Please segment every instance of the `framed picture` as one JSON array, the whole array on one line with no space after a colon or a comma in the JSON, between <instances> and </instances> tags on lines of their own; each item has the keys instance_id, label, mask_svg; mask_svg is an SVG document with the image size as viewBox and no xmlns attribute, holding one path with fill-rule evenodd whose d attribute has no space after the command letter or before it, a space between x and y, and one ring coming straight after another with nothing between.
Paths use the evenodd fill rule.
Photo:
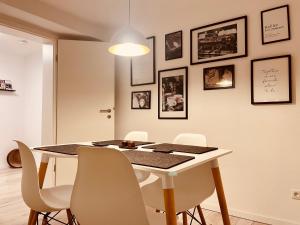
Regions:
<instances>
[{"instance_id":1,"label":"framed picture","mask_svg":"<svg viewBox=\"0 0 300 225\"><path fill-rule=\"evenodd\" d=\"M257 59L251 61L251 104L263 104L286 103L292 103L291 77L291 55L283 55L269 58L265 58Z\"/></svg>"},{"instance_id":2,"label":"framed picture","mask_svg":"<svg viewBox=\"0 0 300 225\"><path fill-rule=\"evenodd\" d=\"M190 30L190 64L192 65L211 62L242 57L247 57L247 16L246 16L236 18L212 24L204 26Z\"/></svg>"},{"instance_id":3,"label":"framed picture","mask_svg":"<svg viewBox=\"0 0 300 225\"><path fill-rule=\"evenodd\" d=\"M188 119L188 67L180 67L180 68L176 68L164 70L160 70L158 73L158 119Z\"/></svg>"},{"instance_id":4,"label":"framed picture","mask_svg":"<svg viewBox=\"0 0 300 225\"><path fill-rule=\"evenodd\" d=\"M221 89L235 88L235 77L234 65L223 65L225 66L212 67L203 69L203 76L204 90Z\"/></svg>"},{"instance_id":5,"label":"framed picture","mask_svg":"<svg viewBox=\"0 0 300 225\"><path fill-rule=\"evenodd\" d=\"M182 31L179 31L171 33L165 35L165 60L170 60L180 58L182 58Z\"/></svg>"},{"instance_id":6,"label":"framed picture","mask_svg":"<svg viewBox=\"0 0 300 225\"><path fill-rule=\"evenodd\" d=\"M283 5L285 6L282 6L266 10L261 12L261 26L262 40L262 44L266 44L283 41L288 40L290 40L290 32L289 11L289 6L287 5Z\"/></svg>"},{"instance_id":7,"label":"framed picture","mask_svg":"<svg viewBox=\"0 0 300 225\"><path fill-rule=\"evenodd\" d=\"M147 38L150 51L148 54L142 56L136 57L132 57L131 62L131 86L138 86L142 85L155 84L156 71L155 58L155 37L153 36Z\"/></svg>"},{"instance_id":8,"label":"framed picture","mask_svg":"<svg viewBox=\"0 0 300 225\"><path fill-rule=\"evenodd\" d=\"M131 97L131 109L151 109L151 91L139 91L135 92L132 92Z\"/></svg>"}]
</instances>

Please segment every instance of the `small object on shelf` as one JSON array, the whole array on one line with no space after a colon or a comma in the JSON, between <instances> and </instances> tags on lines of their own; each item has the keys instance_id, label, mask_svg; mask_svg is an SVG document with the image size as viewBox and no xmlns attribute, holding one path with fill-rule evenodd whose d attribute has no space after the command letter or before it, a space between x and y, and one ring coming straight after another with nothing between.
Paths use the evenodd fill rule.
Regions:
<instances>
[{"instance_id":1,"label":"small object on shelf","mask_svg":"<svg viewBox=\"0 0 300 225\"><path fill-rule=\"evenodd\" d=\"M11 80L5 80L5 89L8 90L13 90L12 85L12 84Z\"/></svg>"},{"instance_id":2,"label":"small object on shelf","mask_svg":"<svg viewBox=\"0 0 300 225\"><path fill-rule=\"evenodd\" d=\"M5 84L5 80L0 80L0 90L5 90L6 88Z\"/></svg>"},{"instance_id":3,"label":"small object on shelf","mask_svg":"<svg viewBox=\"0 0 300 225\"><path fill-rule=\"evenodd\" d=\"M11 80L0 80L0 91L15 91L12 86L12 84Z\"/></svg>"}]
</instances>

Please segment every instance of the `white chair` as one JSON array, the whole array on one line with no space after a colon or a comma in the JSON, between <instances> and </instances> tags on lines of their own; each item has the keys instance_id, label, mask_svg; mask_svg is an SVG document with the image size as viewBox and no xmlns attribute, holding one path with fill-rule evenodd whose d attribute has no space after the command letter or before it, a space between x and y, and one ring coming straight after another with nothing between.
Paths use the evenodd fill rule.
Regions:
<instances>
[{"instance_id":1,"label":"white chair","mask_svg":"<svg viewBox=\"0 0 300 225\"><path fill-rule=\"evenodd\" d=\"M19 141L16 141L18 145L20 153L22 164L22 180L21 184L22 196L27 206L31 209L33 213L31 218L29 219L28 224L33 225L37 222L39 214L45 213L44 216L43 224L47 224L47 218L51 212L66 210L68 218L68 224L73 224L72 219L72 215L70 209L70 202L73 186L69 185L61 186L50 188L40 189L38 175L35 160L31 151L25 144Z\"/></svg>"},{"instance_id":2,"label":"white chair","mask_svg":"<svg viewBox=\"0 0 300 225\"><path fill-rule=\"evenodd\" d=\"M125 140L138 141L147 142L148 140L148 133L144 131L132 131L128 133L127 134L124 139ZM135 171L135 173L139 182L142 182L147 179L150 175L150 173L142 171Z\"/></svg>"},{"instance_id":3,"label":"white chair","mask_svg":"<svg viewBox=\"0 0 300 225\"><path fill-rule=\"evenodd\" d=\"M156 225L165 224L165 218L163 214L156 213L152 210L146 210L142 197L140 188L129 160L119 151L112 149L106 148L78 147L78 168L71 200L71 209L80 225L97 225L101 224L114 225Z\"/></svg>"},{"instance_id":4,"label":"white chair","mask_svg":"<svg viewBox=\"0 0 300 225\"><path fill-rule=\"evenodd\" d=\"M185 225L187 224L187 213L191 215L188 210L196 207L200 216L202 224L206 224L200 205L203 201L213 194L215 187L210 163L208 163L195 168L182 173L175 177L174 181L175 185L175 201L176 213L183 213L183 220ZM165 211L163 196L161 190L161 178L154 178L152 174L149 179L156 180L151 183L146 180L141 184L141 188L144 200L146 205L159 210ZM207 146L205 136L200 134L190 134L186 133L184 134L180 134L174 139L173 144L181 144L201 146Z\"/></svg>"},{"instance_id":5,"label":"white chair","mask_svg":"<svg viewBox=\"0 0 300 225\"><path fill-rule=\"evenodd\" d=\"M148 133L144 131L132 131L128 133L127 134L124 139L125 140L140 141L142 141L147 142L148 140Z\"/></svg>"}]
</instances>

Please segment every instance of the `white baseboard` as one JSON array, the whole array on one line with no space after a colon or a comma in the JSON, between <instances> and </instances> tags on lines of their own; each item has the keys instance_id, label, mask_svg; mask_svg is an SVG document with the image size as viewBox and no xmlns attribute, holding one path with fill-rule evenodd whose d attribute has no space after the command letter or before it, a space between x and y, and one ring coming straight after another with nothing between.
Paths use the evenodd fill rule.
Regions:
<instances>
[{"instance_id":1,"label":"white baseboard","mask_svg":"<svg viewBox=\"0 0 300 225\"><path fill-rule=\"evenodd\" d=\"M255 221L268 224L275 225L300 225L300 223L294 221L290 221L278 218L270 217L266 216L243 211L235 209L228 209L230 215ZM202 205L201 203L201 207L210 210L220 212L219 205L203 203Z\"/></svg>"}]
</instances>

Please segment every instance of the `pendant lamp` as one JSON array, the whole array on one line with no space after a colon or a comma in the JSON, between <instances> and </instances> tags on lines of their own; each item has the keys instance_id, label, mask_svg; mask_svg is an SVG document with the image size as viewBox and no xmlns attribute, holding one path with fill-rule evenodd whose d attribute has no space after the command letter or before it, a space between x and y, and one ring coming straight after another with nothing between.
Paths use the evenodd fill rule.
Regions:
<instances>
[{"instance_id":1,"label":"pendant lamp","mask_svg":"<svg viewBox=\"0 0 300 225\"><path fill-rule=\"evenodd\" d=\"M143 35L142 33L132 27L130 23L130 0L129 1L129 8L128 25L120 30L114 34L111 40L112 45L108 48L109 52L115 55L132 57L137 56L145 55L145 54L149 53L150 49L147 45L147 40Z\"/></svg>"}]
</instances>

